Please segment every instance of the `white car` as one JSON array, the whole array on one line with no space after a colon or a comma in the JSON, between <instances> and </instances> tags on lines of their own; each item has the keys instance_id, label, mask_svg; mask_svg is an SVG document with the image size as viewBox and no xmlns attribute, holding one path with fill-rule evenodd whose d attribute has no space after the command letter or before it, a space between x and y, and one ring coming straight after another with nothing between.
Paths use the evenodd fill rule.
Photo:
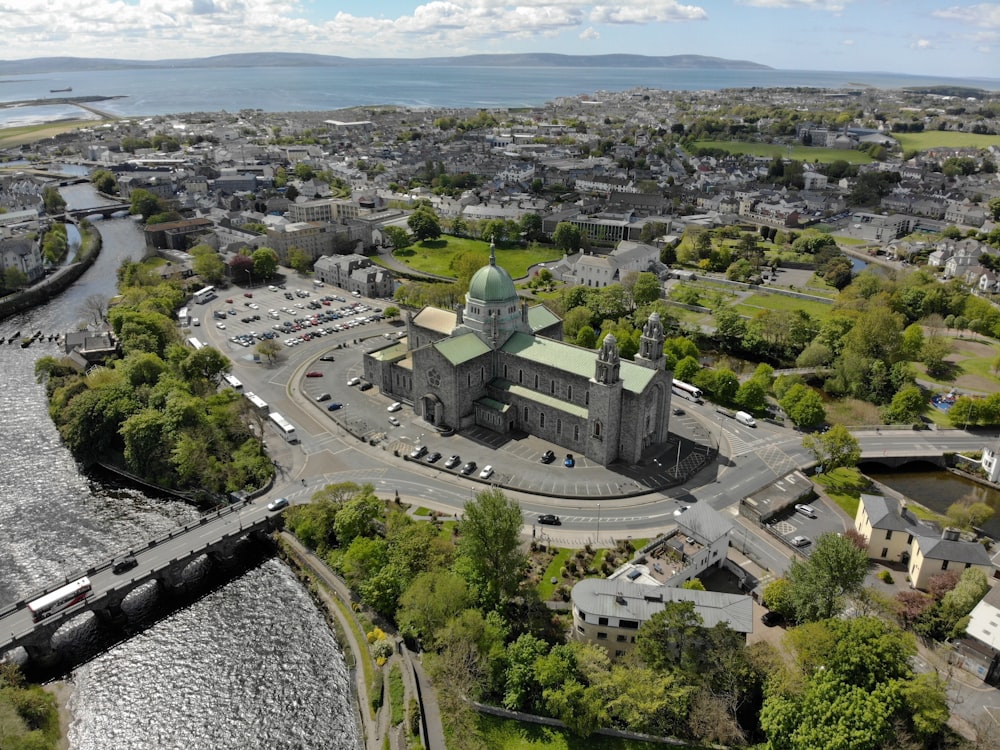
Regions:
<instances>
[{"instance_id":1,"label":"white car","mask_svg":"<svg viewBox=\"0 0 1000 750\"><path fill-rule=\"evenodd\" d=\"M395 427L399 427L400 426L400 422L396 417L392 416L391 415L388 419L388 420L391 425Z\"/></svg>"},{"instance_id":2,"label":"white car","mask_svg":"<svg viewBox=\"0 0 1000 750\"><path fill-rule=\"evenodd\" d=\"M347 381L347 385L350 386L354 386L359 385L361 381L359 377L352 377Z\"/></svg>"},{"instance_id":3,"label":"white car","mask_svg":"<svg viewBox=\"0 0 1000 750\"><path fill-rule=\"evenodd\" d=\"M221 322L216 324L216 327L221 330L225 330L226 329L226 325L225 324Z\"/></svg>"},{"instance_id":4,"label":"white car","mask_svg":"<svg viewBox=\"0 0 1000 750\"><path fill-rule=\"evenodd\" d=\"M396 412L401 410L402 406L401 402L394 402L387 407L387 412Z\"/></svg>"},{"instance_id":5,"label":"white car","mask_svg":"<svg viewBox=\"0 0 1000 750\"><path fill-rule=\"evenodd\" d=\"M491 477L494 472L494 468L490 465L486 465L481 471L479 475L481 479L487 479Z\"/></svg>"},{"instance_id":6,"label":"white car","mask_svg":"<svg viewBox=\"0 0 1000 750\"><path fill-rule=\"evenodd\" d=\"M283 497L279 497L268 503L267 508L270 511L274 511L282 509L288 506L289 502L287 498Z\"/></svg>"},{"instance_id":7,"label":"white car","mask_svg":"<svg viewBox=\"0 0 1000 750\"><path fill-rule=\"evenodd\" d=\"M810 518L816 518L817 516L815 508L807 504L796 504L794 507L797 512Z\"/></svg>"}]
</instances>

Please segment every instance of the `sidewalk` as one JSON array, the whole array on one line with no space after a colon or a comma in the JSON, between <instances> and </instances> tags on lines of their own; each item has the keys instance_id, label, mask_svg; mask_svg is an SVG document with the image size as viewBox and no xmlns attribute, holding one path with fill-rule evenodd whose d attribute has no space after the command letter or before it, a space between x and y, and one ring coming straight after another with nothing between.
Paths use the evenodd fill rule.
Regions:
<instances>
[{"instance_id":1,"label":"sidewalk","mask_svg":"<svg viewBox=\"0 0 1000 750\"><path fill-rule=\"evenodd\" d=\"M371 716L371 697L364 670L359 666L362 660L371 658L367 643L360 643L355 631L364 629L355 617L346 615L341 607L331 599L325 589L319 588L317 592L329 612L339 620L346 640L342 647L351 651L357 666L354 670L357 711L366 750L382 750L387 736L392 750L407 750L405 719L402 727L390 728L389 701L385 700L376 717ZM408 708L411 697L416 698L425 730L427 750L446 750L444 732L435 692L415 656L402 643L395 632L383 627L398 643L397 653L381 668L375 665L374 669L381 669L385 679L383 690L388 696L388 677L392 664L400 663L404 686L404 713ZM302 565L323 582L349 611L353 612L354 599L348 585L328 567L325 562L305 547L290 533L282 532L281 536Z\"/></svg>"}]
</instances>

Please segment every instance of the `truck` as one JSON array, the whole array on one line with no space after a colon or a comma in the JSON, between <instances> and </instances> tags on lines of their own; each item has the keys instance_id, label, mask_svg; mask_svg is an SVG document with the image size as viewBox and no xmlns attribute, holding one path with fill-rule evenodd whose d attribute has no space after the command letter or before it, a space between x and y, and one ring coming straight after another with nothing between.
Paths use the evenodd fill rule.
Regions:
<instances>
[{"instance_id":1,"label":"truck","mask_svg":"<svg viewBox=\"0 0 1000 750\"><path fill-rule=\"evenodd\" d=\"M750 414L744 411L737 411L734 415L734 417L739 423L752 428L756 428L756 421Z\"/></svg>"}]
</instances>

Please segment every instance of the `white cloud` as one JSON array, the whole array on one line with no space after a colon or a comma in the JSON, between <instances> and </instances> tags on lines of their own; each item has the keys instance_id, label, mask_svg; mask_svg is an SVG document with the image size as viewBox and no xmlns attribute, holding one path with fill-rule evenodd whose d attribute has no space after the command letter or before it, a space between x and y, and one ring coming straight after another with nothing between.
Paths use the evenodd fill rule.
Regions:
<instances>
[{"instance_id":1,"label":"white cloud","mask_svg":"<svg viewBox=\"0 0 1000 750\"><path fill-rule=\"evenodd\" d=\"M843 40L842 40L841 44L845 46L853 46L856 42L852 39L845 39Z\"/></svg>"},{"instance_id":2,"label":"white cloud","mask_svg":"<svg viewBox=\"0 0 1000 750\"><path fill-rule=\"evenodd\" d=\"M911 48L918 49L929 49L934 48L932 44L929 40L925 39L920 39L911 44Z\"/></svg>"},{"instance_id":3,"label":"white cloud","mask_svg":"<svg viewBox=\"0 0 1000 750\"><path fill-rule=\"evenodd\" d=\"M799 8L833 12L837 13L842 12L851 0L736 0L741 4L755 7L788 9Z\"/></svg>"},{"instance_id":4,"label":"white cloud","mask_svg":"<svg viewBox=\"0 0 1000 750\"><path fill-rule=\"evenodd\" d=\"M953 6L949 8L933 11L932 15L936 17L951 20L982 27L1000 28L1000 4L994 3L984 3L970 6Z\"/></svg>"},{"instance_id":5,"label":"white cloud","mask_svg":"<svg viewBox=\"0 0 1000 750\"><path fill-rule=\"evenodd\" d=\"M600 38L600 34L593 27L589 27L579 34L579 39L590 40L596 40Z\"/></svg>"},{"instance_id":6,"label":"white cloud","mask_svg":"<svg viewBox=\"0 0 1000 750\"><path fill-rule=\"evenodd\" d=\"M708 16L706 11L699 6L679 4L673 0L647 0L647 2L613 6L595 5L591 10L589 15L590 21L595 23L628 24L663 23L678 21L706 20Z\"/></svg>"}]
</instances>

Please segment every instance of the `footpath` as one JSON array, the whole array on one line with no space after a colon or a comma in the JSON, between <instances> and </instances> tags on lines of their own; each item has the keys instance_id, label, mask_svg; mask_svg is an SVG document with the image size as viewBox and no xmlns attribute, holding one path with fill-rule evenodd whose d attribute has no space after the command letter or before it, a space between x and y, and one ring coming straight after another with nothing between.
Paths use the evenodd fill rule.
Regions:
<instances>
[{"instance_id":1,"label":"footpath","mask_svg":"<svg viewBox=\"0 0 1000 750\"><path fill-rule=\"evenodd\" d=\"M389 750L409 750L407 719L396 725L392 725L388 675L394 665L399 665L404 687L403 708L404 716L413 700L418 707L420 718L420 735L426 750L446 750L445 738L435 691L427 678L417 655L410 651L396 633L383 624L378 626L394 640L394 655L381 667L375 663L365 637L365 627L356 615L355 606L360 606L347 584L328 567L324 561L303 545L289 532L281 532L281 540L284 550L294 565L319 583L312 589L330 616L336 618L339 625L337 629L343 636L342 648L352 655L353 690L355 694L356 717L361 733L359 748L366 750L383 750L387 738ZM373 715L371 686L366 678L366 662L373 670L382 672L383 699L379 710Z\"/></svg>"}]
</instances>

